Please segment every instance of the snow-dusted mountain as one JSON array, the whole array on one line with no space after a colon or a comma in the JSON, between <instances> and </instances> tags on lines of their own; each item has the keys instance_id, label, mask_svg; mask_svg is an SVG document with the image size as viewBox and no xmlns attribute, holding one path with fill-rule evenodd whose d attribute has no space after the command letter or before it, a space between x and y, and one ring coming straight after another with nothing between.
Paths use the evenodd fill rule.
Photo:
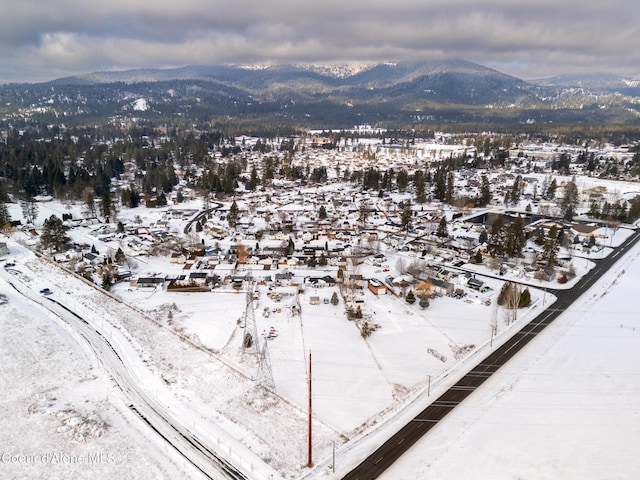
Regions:
<instances>
[{"instance_id":1,"label":"snow-dusted mountain","mask_svg":"<svg viewBox=\"0 0 640 480\"><path fill-rule=\"evenodd\" d=\"M128 111L148 117L188 116L193 118L240 117L274 119L291 124L311 126L348 126L364 123L382 123L393 126L421 123L482 122L561 122L570 123L637 122L640 116L640 88L637 80L609 75L563 76L535 82L528 82L468 61L454 59L450 60L372 64L195 66L166 69L141 69L121 71L96 72L80 76L63 78L47 83L0 86L0 112L6 118L31 116L50 122L65 116L68 122L85 116L108 117ZM145 104L145 109L131 108L131 98Z\"/></svg>"}]
</instances>

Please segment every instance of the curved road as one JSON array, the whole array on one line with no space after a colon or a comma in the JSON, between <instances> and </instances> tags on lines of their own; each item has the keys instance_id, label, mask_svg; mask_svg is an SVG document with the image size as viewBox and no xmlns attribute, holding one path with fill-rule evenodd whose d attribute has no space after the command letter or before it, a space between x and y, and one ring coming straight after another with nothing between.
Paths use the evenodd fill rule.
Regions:
<instances>
[{"instance_id":1,"label":"curved road","mask_svg":"<svg viewBox=\"0 0 640 480\"><path fill-rule=\"evenodd\" d=\"M73 332L84 340L120 389L129 408L145 422L183 457L188 463L201 472L204 478L213 479L235 479L242 480L250 478L228 460L221 456L175 417L167 406L163 405L154 397L146 392L140 385L126 356L112 345L108 337L69 308L50 296L41 296L9 274L6 269L2 269L2 275L9 285L22 295L55 314L59 319L67 324Z\"/></svg>"},{"instance_id":2,"label":"curved road","mask_svg":"<svg viewBox=\"0 0 640 480\"><path fill-rule=\"evenodd\" d=\"M199 212L190 219L187 223L184 228L184 233L187 234L191 231L193 224L203 219L207 215L216 210L220 209L224 205L219 202L212 202L217 204L216 206L205 209Z\"/></svg>"},{"instance_id":3,"label":"curved road","mask_svg":"<svg viewBox=\"0 0 640 480\"><path fill-rule=\"evenodd\" d=\"M557 299L552 308L545 310L501 346L495 350L413 419L370 455L359 465L342 478L345 480L363 480L375 479L435 425L490 377L495 372L550 324L588 289L634 245L640 240L640 231L636 231L607 258L596 261L596 266L571 289L555 292Z\"/></svg>"}]
</instances>

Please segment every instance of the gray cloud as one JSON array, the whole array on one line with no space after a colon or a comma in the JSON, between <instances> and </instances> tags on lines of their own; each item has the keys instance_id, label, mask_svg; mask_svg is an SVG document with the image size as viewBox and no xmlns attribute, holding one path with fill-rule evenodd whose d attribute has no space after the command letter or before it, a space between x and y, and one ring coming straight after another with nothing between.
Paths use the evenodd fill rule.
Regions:
<instances>
[{"instance_id":1,"label":"gray cloud","mask_svg":"<svg viewBox=\"0 0 640 480\"><path fill-rule=\"evenodd\" d=\"M416 60L438 58L465 58L523 78L530 78L576 72L607 72L640 76L640 26L636 20L637 6L629 0L582 0L515 2L511 0L430 0L426 1L398 0L392 4L389 0L301 2L294 0L255 1L161 0L105 0L96 3L77 0L46 2L39 0L23 0L10 8L4 8L0 21L0 81L43 81L66 75L101 70L193 64L314 62L329 63Z\"/></svg>"}]
</instances>

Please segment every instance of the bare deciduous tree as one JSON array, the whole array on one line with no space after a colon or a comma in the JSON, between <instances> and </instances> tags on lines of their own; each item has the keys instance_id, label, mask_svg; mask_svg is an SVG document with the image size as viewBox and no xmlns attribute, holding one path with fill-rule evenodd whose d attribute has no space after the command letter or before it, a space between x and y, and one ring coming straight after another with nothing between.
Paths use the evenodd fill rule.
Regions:
<instances>
[{"instance_id":1,"label":"bare deciduous tree","mask_svg":"<svg viewBox=\"0 0 640 480\"><path fill-rule=\"evenodd\" d=\"M409 268L408 264L404 258L400 257L401 258L398 258L395 265L396 271L397 271L399 275L406 275L408 272L408 268Z\"/></svg>"},{"instance_id":2,"label":"bare deciduous tree","mask_svg":"<svg viewBox=\"0 0 640 480\"><path fill-rule=\"evenodd\" d=\"M406 273L410 275L415 279L420 278L421 274L425 271L427 266L426 262L421 260L418 259L411 261L408 265L406 269Z\"/></svg>"}]
</instances>

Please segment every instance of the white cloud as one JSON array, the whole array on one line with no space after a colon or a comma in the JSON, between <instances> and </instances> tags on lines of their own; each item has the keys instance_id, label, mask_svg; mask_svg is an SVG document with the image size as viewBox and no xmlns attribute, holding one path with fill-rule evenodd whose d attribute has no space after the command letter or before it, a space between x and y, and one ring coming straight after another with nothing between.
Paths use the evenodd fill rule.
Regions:
<instances>
[{"instance_id":1,"label":"white cloud","mask_svg":"<svg viewBox=\"0 0 640 480\"><path fill-rule=\"evenodd\" d=\"M334 0L301 3L293 0L220 2L185 0L181 2L108 0L96 3L67 0L45 3L35 0L25 0L5 11L0 19L0 72L17 80L53 78L61 72L74 73L108 69L167 65L265 62L325 62L400 60L457 57L489 65L518 66L509 72L526 77L581 71L607 71L626 74L640 73L636 46L640 28L635 19L636 5L627 0L615 0L605 4L596 0L555 2L544 0L523 4L505 0L400 1L340 2Z\"/></svg>"}]
</instances>

